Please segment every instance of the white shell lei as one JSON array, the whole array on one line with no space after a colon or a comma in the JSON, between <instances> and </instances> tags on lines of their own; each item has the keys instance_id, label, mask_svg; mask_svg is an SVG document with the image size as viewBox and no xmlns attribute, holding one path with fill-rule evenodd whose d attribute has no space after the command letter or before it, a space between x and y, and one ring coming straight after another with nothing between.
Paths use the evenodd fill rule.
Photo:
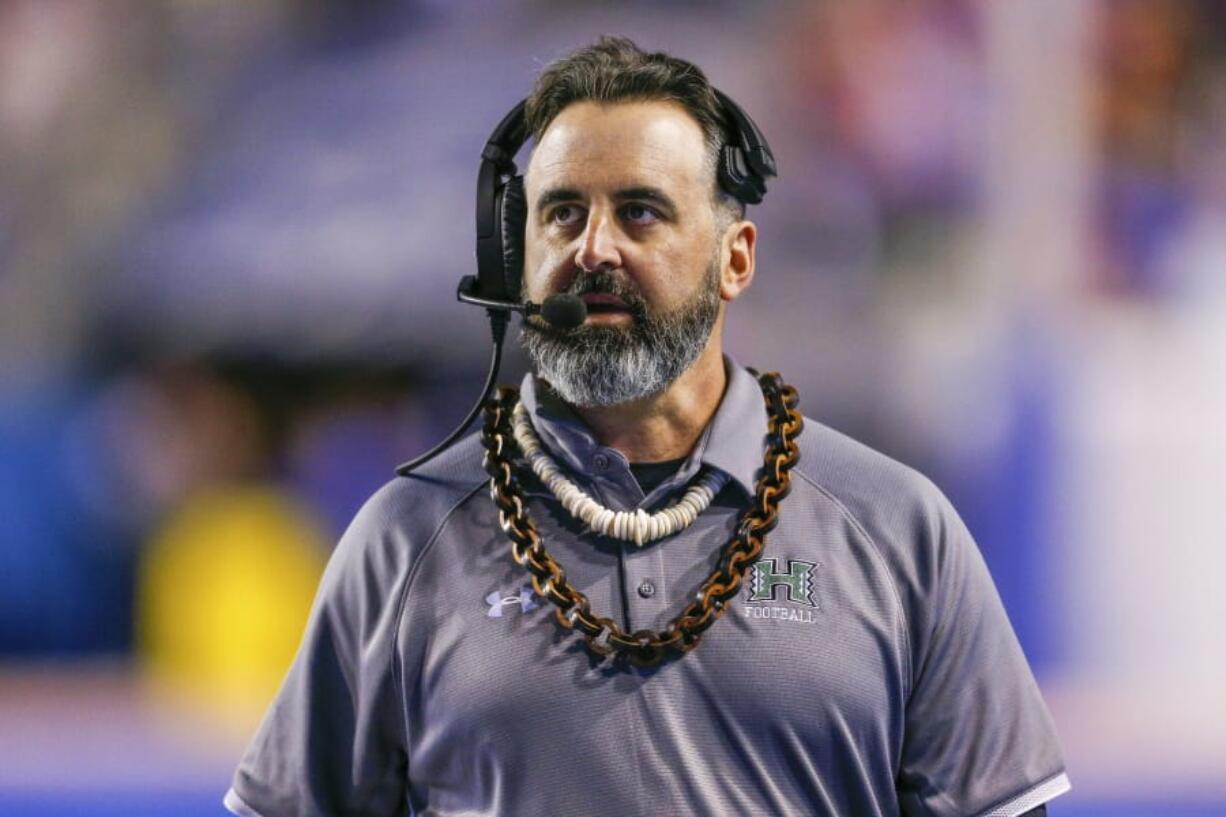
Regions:
<instances>
[{"instance_id":1,"label":"white shell lei","mask_svg":"<svg viewBox=\"0 0 1226 817\"><path fill-rule=\"evenodd\" d=\"M637 546L669 536L690 526L705 509L728 481L727 473L706 469L694 481L681 499L660 511L650 514L641 509L630 511L614 511L599 504L563 475L557 465L544 449L531 424L522 402L516 405L513 415L513 432L517 443L528 459L534 472L571 514L586 523L591 530L613 538L634 542Z\"/></svg>"}]
</instances>

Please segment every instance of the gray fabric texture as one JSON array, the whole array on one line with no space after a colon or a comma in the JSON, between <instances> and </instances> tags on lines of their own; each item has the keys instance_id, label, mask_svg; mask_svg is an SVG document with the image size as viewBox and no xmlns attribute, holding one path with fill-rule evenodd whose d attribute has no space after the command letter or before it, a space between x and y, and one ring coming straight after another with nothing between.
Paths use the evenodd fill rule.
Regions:
<instances>
[{"instance_id":1,"label":"gray fabric texture","mask_svg":"<svg viewBox=\"0 0 1226 817\"><path fill-rule=\"evenodd\" d=\"M298 656L234 776L233 792L262 817L341 815L907 815L951 817L991 813L1035 790L1058 793L1068 787L1053 724L976 545L944 495L922 475L808 418L793 486L752 580L692 653L656 668L613 671L588 659L580 640L555 625L552 606L532 593L527 571L514 563L488 493L479 440L472 435L411 476L390 481L367 502L342 538L325 572ZM710 573L751 493L764 450L767 414L753 376L728 360L729 384L715 418L679 472L644 498L621 453L601 447L571 411L526 378L522 396L544 443L579 485L608 507L657 509L706 463L734 477L692 528L641 549L584 531L539 484L524 479L529 505L547 546L595 609L629 629L666 627Z\"/></svg>"}]
</instances>

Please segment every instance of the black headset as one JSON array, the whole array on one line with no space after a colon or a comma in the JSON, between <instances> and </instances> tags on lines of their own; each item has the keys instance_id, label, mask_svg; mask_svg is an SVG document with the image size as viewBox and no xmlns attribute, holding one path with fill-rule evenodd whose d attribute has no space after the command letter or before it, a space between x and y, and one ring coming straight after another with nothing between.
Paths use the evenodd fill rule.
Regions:
<instances>
[{"instance_id":1,"label":"black headset","mask_svg":"<svg viewBox=\"0 0 1226 817\"><path fill-rule=\"evenodd\" d=\"M470 275L461 281L460 299L487 307L482 301L518 303L521 295L524 232L527 215L527 206L522 175L518 173L513 159L527 140L524 100L514 107L495 128L484 147L478 177L476 203L476 250L478 273L474 280ZM726 115L726 128L732 139L721 147L717 170L718 182L722 190L745 204L759 204L766 192L766 179L777 175L775 160L766 139L751 118L730 98L717 89L713 90Z\"/></svg>"},{"instance_id":2,"label":"black headset","mask_svg":"<svg viewBox=\"0 0 1226 817\"><path fill-rule=\"evenodd\" d=\"M502 345L510 311L532 313L540 311L540 306L521 304L524 234L527 217L527 204L522 177L513 160L528 138L525 116L526 98L505 115L488 139L481 154L476 201L476 239L477 275L464 275L457 289L458 300L488 309L495 346L482 396L463 423L446 439L426 453L396 468L402 476L454 443L475 418L494 383L500 365ZM723 191L747 205L760 203L766 192L766 180L777 175L776 162L767 140L750 117L727 94L712 88L725 114L725 132L730 138L721 146L717 168L718 184Z\"/></svg>"}]
</instances>

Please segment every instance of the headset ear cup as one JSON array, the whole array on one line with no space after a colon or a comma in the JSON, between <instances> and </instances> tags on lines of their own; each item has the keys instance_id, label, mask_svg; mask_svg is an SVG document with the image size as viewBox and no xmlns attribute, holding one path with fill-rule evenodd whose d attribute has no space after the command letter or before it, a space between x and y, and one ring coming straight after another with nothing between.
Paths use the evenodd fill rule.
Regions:
<instances>
[{"instance_id":1,"label":"headset ear cup","mask_svg":"<svg viewBox=\"0 0 1226 817\"><path fill-rule=\"evenodd\" d=\"M523 271L523 247L527 208L522 175L517 174L510 177L504 186L500 198L500 225L501 233L504 277L507 299L518 302L521 298L521 286Z\"/></svg>"},{"instance_id":2,"label":"headset ear cup","mask_svg":"<svg viewBox=\"0 0 1226 817\"><path fill-rule=\"evenodd\" d=\"M765 187L752 173L743 151L739 147L732 145L725 145L721 152L718 170L720 186L728 193L746 204L757 204L761 202Z\"/></svg>"}]
</instances>

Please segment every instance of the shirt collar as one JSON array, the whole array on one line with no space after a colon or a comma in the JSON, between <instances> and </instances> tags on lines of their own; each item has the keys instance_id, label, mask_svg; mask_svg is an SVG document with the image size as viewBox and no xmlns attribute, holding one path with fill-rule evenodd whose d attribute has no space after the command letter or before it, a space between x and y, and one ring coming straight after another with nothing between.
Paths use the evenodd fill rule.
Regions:
<instances>
[{"instance_id":1,"label":"shirt collar","mask_svg":"<svg viewBox=\"0 0 1226 817\"><path fill-rule=\"evenodd\" d=\"M727 381L724 394L714 416L700 437L689 459L690 464L696 460L727 473L751 497L754 493L757 474L762 465L767 432L768 416L763 396L755 378L744 368L725 356L724 364ZM520 397L543 444L560 464L578 474L589 474L591 461L601 446L591 431L577 414L550 389L529 373L522 382Z\"/></svg>"}]
</instances>

